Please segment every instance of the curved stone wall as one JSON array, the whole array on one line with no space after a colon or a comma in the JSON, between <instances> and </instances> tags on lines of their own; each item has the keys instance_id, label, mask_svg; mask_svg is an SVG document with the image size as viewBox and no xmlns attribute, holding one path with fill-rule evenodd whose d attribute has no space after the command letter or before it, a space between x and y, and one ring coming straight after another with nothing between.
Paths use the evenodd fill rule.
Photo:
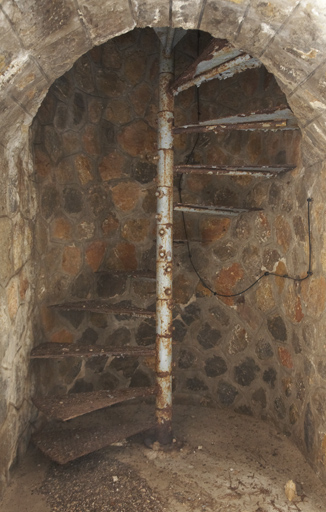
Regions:
<instances>
[{"instance_id":1,"label":"curved stone wall","mask_svg":"<svg viewBox=\"0 0 326 512\"><path fill-rule=\"evenodd\" d=\"M5 391L1 406L1 462L3 482L19 448L28 440L29 423L33 418L30 402L31 382L27 361L27 355L33 343L32 324L34 320L34 288L37 271L33 264L32 252L33 246L32 237L36 208L29 143L29 126L52 82L68 70L79 57L93 47L135 27L176 25L204 30L216 37L224 37L260 59L277 79L302 127L302 165L291 188L292 200L298 208L309 193L314 199L313 212L314 276L302 286L282 293L282 310L290 303L296 312L299 296L304 317L299 323L294 317L293 349L305 362L303 383L296 395L305 387L302 410L294 435L301 448L323 477L325 477L325 370L324 326L325 296L325 246L324 225L325 167L324 163L326 126L325 109L325 7L323 1L316 1L313 6L306 2L273 0L267 3L217 0L182 2L154 1L108 1L104 4L98 0L79 2L79 10L72 0L29 2L22 4L5 0L0 8L1 44L0 75L0 95L1 223L1 254L3 278L1 282L1 308L3 323L0 342L2 351L1 378ZM286 209L287 194L282 188L282 203ZM269 197L272 202L274 191L269 190Z\"/></svg>"}]
</instances>

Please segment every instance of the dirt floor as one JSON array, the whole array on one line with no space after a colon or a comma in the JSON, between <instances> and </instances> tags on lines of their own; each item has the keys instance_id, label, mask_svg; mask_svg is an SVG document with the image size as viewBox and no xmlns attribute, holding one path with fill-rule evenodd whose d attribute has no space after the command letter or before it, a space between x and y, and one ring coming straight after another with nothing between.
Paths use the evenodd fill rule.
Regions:
<instances>
[{"instance_id":1,"label":"dirt floor","mask_svg":"<svg viewBox=\"0 0 326 512\"><path fill-rule=\"evenodd\" d=\"M174 407L174 429L175 441L170 451L160 451L155 443L151 446L151 438L138 436L119 446L112 446L63 466L49 462L36 448L31 447L15 471L10 485L0 506L1 512L162 512L312 512L326 511L326 491L302 456L286 437L269 424L229 412L204 407L179 405ZM124 412L130 419L135 414L139 414L139 406L129 405ZM295 494L291 502L291 490L295 484Z\"/></svg>"}]
</instances>

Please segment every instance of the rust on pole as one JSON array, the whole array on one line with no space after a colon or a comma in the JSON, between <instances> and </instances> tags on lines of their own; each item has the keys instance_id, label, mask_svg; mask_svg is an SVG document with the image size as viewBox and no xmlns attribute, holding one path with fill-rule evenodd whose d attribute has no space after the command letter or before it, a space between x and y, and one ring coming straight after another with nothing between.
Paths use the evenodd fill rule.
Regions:
<instances>
[{"instance_id":1,"label":"rust on pole","mask_svg":"<svg viewBox=\"0 0 326 512\"><path fill-rule=\"evenodd\" d=\"M172 307L172 258L173 236L173 176L174 154L172 129L173 125L173 119L174 101L170 86L174 76L173 67L172 44L160 44L159 96L158 133L158 158L157 217L156 279L157 277L156 294L157 298L156 305L156 364L157 386L156 409L156 427L157 439L160 444L168 444L172 442ZM167 33L167 43L170 38Z\"/></svg>"}]
</instances>

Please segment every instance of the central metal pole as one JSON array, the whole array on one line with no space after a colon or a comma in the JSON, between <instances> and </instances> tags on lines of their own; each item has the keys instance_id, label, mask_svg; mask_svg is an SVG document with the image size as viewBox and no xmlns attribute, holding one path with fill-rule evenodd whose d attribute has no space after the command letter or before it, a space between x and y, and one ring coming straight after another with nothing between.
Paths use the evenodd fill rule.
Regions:
<instances>
[{"instance_id":1,"label":"central metal pole","mask_svg":"<svg viewBox=\"0 0 326 512\"><path fill-rule=\"evenodd\" d=\"M173 173L174 155L172 130L173 126L173 120L174 100L173 95L170 91L170 85L174 76L173 69L174 65L171 46L160 44L159 94L158 133L158 173L157 204L157 226L156 275L157 282L156 289L156 366L157 384L156 417L157 440L161 444L168 444L172 442L172 307L172 259L173 237Z\"/></svg>"}]
</instances>

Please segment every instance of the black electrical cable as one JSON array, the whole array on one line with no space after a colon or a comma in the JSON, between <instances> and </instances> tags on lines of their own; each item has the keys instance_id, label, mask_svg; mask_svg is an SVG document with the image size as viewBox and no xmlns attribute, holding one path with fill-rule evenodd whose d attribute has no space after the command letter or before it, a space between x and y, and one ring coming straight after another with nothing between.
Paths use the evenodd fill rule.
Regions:
<instances>
[{"instance_id":1,"label":"black electrical cable","mask_svg":"<svg viewBox=\"0 0 326 512\"><path fill-rule=\"evenodd\" d=\"M302 282L314 274L311 269L312 261L311 229L310 208L312 198L307 198L308 208L307 220L308 224L308 235L309 251L307 275L302 278L290 276L286 274L279 274L267 271L254 281L253 283L243 290L234 294L224 294L214 291L205 281L197 269L193 261L188 235L185 219L185 213L182 212L183 225L185 234L189 259L194 271L202 284L208 290L215 296L227 298L237 297L245 293L255 286L262 278L269 276L273 276L285 279L289 279L298 282ZM192 148L186 160L186 164L189 164L192 158L199 139L199 133L198 133ZM199 87L196 88L197 106L197 111L198 123L200 119ZM178 188L180 203L182 203L182 183L183 175L182 173L178 184ZM199 52L199 33L197 42L198 48L198 54Z\"/></svg>"}]
</instances>

